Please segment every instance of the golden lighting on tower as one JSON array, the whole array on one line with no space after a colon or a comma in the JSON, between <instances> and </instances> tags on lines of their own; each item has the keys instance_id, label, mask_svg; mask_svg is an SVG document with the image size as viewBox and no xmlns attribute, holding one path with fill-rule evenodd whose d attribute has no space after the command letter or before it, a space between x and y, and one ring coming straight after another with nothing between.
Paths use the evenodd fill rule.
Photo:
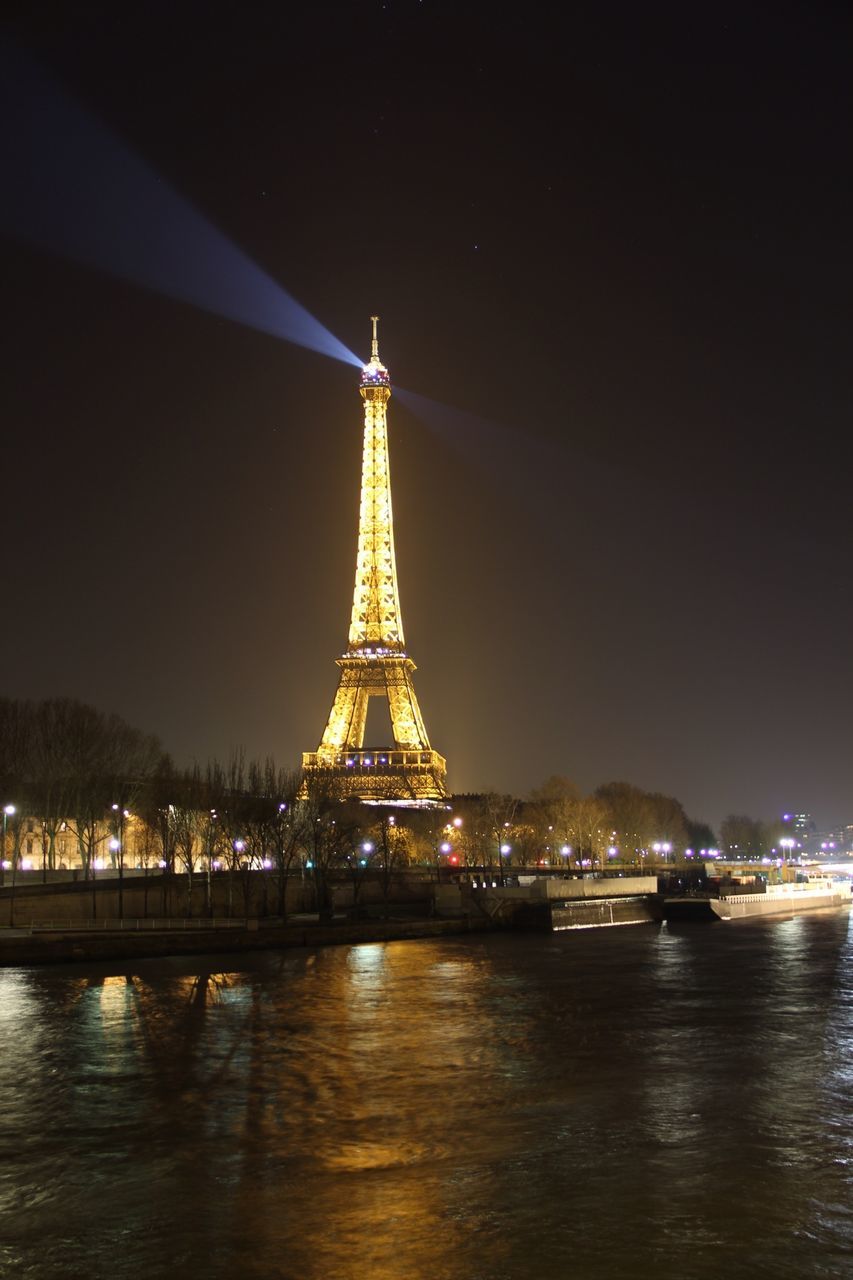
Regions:
<instances>
[{"instance_id":1,"label":"golden lighting on tower","mask_svg":"<svg viewBox=\"0 0 853 1280\"><path fill-rule=\"evenodd\" d=\"M431 749L411 679L416 666L406 652L400 608L394 545L386 408L391 392L389 372L379 359L377 327L378 317L374 318L370 361L363 367L359 390L364 404L363 445L357 557L348 649L337 661L341 671L336 695L318 751L303 754L303 771L306 781L315 776L328 780L343 795L375 800L429 802L441 800L445 794L446 760ZM364 748L368 701L373 696L387 700L394 745L390 748Z\"/></svg>"}]
</instances>

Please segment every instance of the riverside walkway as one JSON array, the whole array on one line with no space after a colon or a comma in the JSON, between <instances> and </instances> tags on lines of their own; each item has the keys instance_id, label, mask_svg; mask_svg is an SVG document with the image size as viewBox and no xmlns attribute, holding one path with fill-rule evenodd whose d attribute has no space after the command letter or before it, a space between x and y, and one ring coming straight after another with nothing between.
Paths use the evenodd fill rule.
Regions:
<instances>
[{"instance_id":1,"label":"riverside walkway","mask_svg":"<svg viewBox=\"0 0 853 1280\"><path fill-rule=\"evenodd\" d=\"M488 922L462 918L440 919L422 917L356 920L341 916L321 922L317 915L305 914L282 920L232 919L135 919L76 922L49 921L28 927L0 928L0 968L112 959L135 959L180 955L269 950L427 938L488 930Z\"/></svg>"}]
</instances>

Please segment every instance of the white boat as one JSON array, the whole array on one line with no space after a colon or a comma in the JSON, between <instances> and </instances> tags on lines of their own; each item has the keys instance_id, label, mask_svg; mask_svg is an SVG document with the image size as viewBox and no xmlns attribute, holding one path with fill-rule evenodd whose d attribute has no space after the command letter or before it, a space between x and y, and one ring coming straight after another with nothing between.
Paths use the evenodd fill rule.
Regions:
<instances>
[{"instance_id":1,"label":"white boat","mask_svg":"<svg viewBox=\"0 0 853 1280\"><path fill-rule=\"evenodd\" d=\"M665 898L663 906L664 918L668 920L709 919L727 920L772 915L786 915L798 912L842 906L851 903L851 881L836 881L829 877L815 877L801 882L769 885L761 891L732 891L723 889L718 897L705 894Z\"/></svg>"}]
</instances>

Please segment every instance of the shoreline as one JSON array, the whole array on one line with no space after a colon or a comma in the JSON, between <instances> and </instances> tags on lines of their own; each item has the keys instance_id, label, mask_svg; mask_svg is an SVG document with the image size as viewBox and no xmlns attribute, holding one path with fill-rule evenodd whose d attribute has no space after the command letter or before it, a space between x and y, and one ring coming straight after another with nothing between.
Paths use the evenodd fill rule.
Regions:
<instances>
[{"instance_id":1,"label":"shoreline","mask_svg":"<svg viewBox=\"0 0 853 1280\"><path fill-rule=\"evenodd\" d=\"M268 927L238 927L184 930L174 928L138 932L74 930L0 933L0 968L25 967L116 959L141 959L216 953L235 953L429 938L495 931L489 922L462 917L449 919L402 919L273 925Z\"/></svg>"}]
</instances>

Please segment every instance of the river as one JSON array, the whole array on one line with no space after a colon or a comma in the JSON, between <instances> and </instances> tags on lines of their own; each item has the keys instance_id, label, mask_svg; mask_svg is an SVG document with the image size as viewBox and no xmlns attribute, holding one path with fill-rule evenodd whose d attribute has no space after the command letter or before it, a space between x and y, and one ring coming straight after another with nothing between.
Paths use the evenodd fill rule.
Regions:
<instances>
[{"instance_id":1,"label":"river","mask_svg":"<svg viewBox=\"0 0 853 1280\"><path fill-rule=\"evenodd\" d=\"M848 908L778 920L674 927L638 926L548 935L500 935L216 957L1 970L0 978L0 1275L11 1280L114 1280L205 1276L209 1280L567 1280L850 1277L853 1273L853 939Z\"/></svg>"}]
</instances>

